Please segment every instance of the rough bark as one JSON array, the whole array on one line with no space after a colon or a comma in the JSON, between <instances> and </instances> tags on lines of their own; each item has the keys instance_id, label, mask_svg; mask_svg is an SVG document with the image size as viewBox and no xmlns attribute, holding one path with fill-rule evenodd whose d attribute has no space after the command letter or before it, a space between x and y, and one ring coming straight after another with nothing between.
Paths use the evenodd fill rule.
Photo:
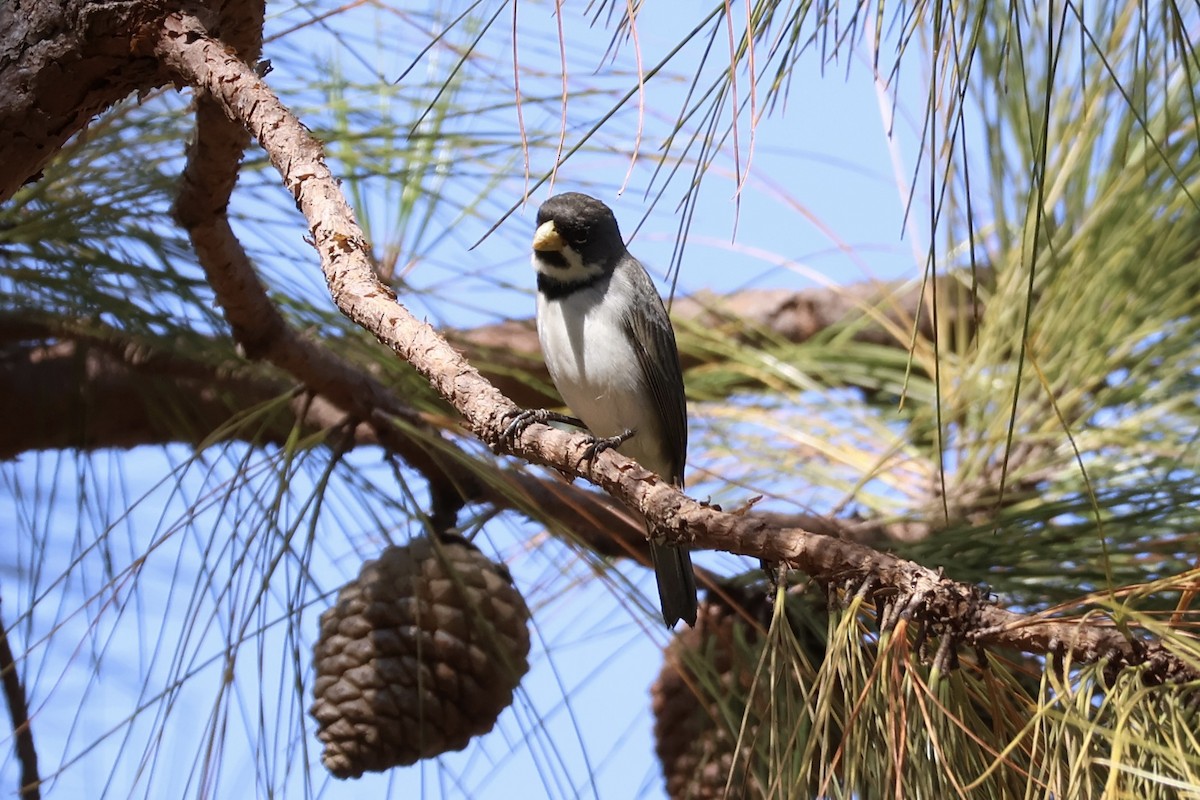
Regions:
<instances>
[{"instance_id":1,"label":"rough bark","mask_svg":"<svg viewBox=\"0 0 1200 800\"><path fill-rule=\"evenodd\" d=\"M185 7L201 13L219 36L223 30L231 46L244 45L243 37L261 38L261 23L256 23L256 3L239 0L212 0L188 3L165 0L6 0L0 4L0 203L8 199L24 183L36 179L42 168L69 138L84 129L97 114L125 99L169 83L168 73L152 54L135 46L150 31L157 30L166 14Z\"/></svg>"},{"instance_id":2,"label":"rough bark","mask_svg":"<svg viewBox=\"0 0 1200 800\"><path fill-rule=\"evenodd\" d=\"M439 525L450 526L466 497L477 493L475 475L463 466L468 459L454 445L371 374L338 354L318 340L304 335L285 320L255 273L251 260L232 229L227 210L249 135L244 127L230 120L212 98L203 94L196 100L196 134L188 149L188 158L174 210L176 219L188 233L200 263L238 343L249 357L268 361L300 380L308 389L360 419L374 422L375 436L427 479ZM247 51L237 50L244 63L259 52L263 10L262 3L245 3L258 12L242 38Z\"/></svg>"},{"instance_id":3,"label":"rough bark","mask_svg":"<svg viewBox=\"0 0 1200 800\"><path fill-rule=\"evenodd\" d=\"M68 138L83 128L95 115L138 90L162 84L167 73L151 57L131 58L129 48L131 34L144 20L149 2L52 2L45 0L9 0L0 7L0 201L8 199L21 184L37 176L38 172Z\"/></svg>"}]
</instances>

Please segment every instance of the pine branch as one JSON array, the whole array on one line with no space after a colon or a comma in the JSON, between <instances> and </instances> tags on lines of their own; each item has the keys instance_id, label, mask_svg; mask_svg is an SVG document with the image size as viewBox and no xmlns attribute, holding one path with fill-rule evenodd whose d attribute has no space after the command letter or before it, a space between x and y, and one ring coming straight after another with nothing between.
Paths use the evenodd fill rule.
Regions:
<instances>
[{"instance_id":1,"label":"pine branch","mask_svg":"<svg viewBox=\"0 0 1200 800\"><path fill-rule=\"evenodd\" d=\"M377 378L291 326L268 296L229 220L227 209L249 135L241 124L234 123L211 97L201 94L197 101L195 137L189 149L174 211L176 219L188 233L203 270L239 343L249 358L266 360L294 376L309 389L360 420L374 422L378 439L425 477L442 524L451 525L465 495L474 493L475 476L461 466L468 458ZM416 435L409 435L385 417L395 418ZM261 34L261 16L252 27ZM261 41L251 44L257 54Z\"/></svg>"},{"instance_id":2,"label":"pine branch","mask_svg":"<svg viewBox=\"0 0 1200 800\"><path fill-rule=\"evenodd\" d=\"M0 362L0 416L20 423L0 427L0 459L11 459L31 450L121 448L181 442L196 445L233 439L247 439L260 444L286 442L298 422L308 433L351 422L348 415L322 398L305 396L292 383L244 369L233 371L140 347L117 353L107 347L69 339L54 342L9 346ZM277 414L261 420L251 429L228 424L234 416L288 396L289 414ZM363 444L376 442L362 431Z\"/></svg>"},{"instance_id":3,"label":"pine branch","mask_svg":"<svg viewBox=\"0 0 1200 800\"><path fill-rule=\"evenodd\" d=\"M799 529L773 527L759 519L723 512L693 500L630 460L609 450L588 463L582 460L589 439L540 425L531 426L513 441L505 440L505 425L519 408L488 382L429 325L412 316L377 279L371 267L366 241L325 161L319 144L252 71L225 50L193 16L172 14L152 40L153 52L180 80L212 95L230 117L243 123L260 142L308 221L329 289L339 309L412 365L463 416L466 427L495 449L592 481L651 521L657 533L679 543L759 557L799 568L827 585L856 584L890 592L894 607L972 645L1005 645L1028 652L1068 653L1080 663L1107 659L1117 665L1150 664L1146 679L1156 681L1198 677L1199 673L1155 641L1137 640L1091 619L1069 622L1013 613L995 606L977 588L948 580L932 570L853 543Z\"/></svg>"}]
</instances>

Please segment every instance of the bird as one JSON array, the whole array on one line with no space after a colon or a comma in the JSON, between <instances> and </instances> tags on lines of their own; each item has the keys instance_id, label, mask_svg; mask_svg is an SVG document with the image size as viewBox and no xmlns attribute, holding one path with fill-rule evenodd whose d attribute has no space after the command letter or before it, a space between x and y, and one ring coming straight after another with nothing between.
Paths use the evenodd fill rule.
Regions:
<instances>
[{"instance_id":1,"label":"bird","mask_svg":"<svg viewBox=\"0 0 1200 800\"><path fill-rule=\"evenodd\" d=\"M537 212L531 259L537 278L537 331L547 368L566 405L594 437L590 454L612 447L682 489L687 447L687 409L682 372L673 327L651 277L625 246L614 212L603 202L585 194L570 192L549 197ZM650 530L650 548L664 621L670 629L681 619L694 627L697 613L697 592L690 551L657 539Z\"/></svg>"}]
</instances>

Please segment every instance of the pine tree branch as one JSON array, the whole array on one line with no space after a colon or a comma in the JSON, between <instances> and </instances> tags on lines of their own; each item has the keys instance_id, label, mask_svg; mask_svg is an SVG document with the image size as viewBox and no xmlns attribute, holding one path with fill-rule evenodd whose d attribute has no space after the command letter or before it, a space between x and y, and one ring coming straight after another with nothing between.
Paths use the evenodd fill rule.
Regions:
<instances>
[{"instance_id":1,"label":"pine tree branch","mask_svg":"<svg viewBox=\"0 0 1200 800\"><path fill-rule=\"evenodd\" d=\"M469 459L418 413L372 375L291 326L269 298L229 220L227 209L249 135L242 125L231 121L211 97L201 93L197 101L195 135L189 149L173 214L188 233L200 263L239 345L249 358L266 360L295 377L312 391L361 420L375 423L377 438L426 478L440 524L451 525L466 496L476 493L474 473L461 466ZM257 3L260 18L250 22L261 37L261 3ZM409 435L385 417L394 418L416 434ZM261 40L250 41L252 55L258 52Z\"/></svg>"},{"instance_id":2,"label":"pine tree branch","mask_svg":"<svg viewBox=\"0 0 1200 800\"><path fill-rule=\"evenodd\" d=\"M921 295L917 287L901 281L796 290L774 289L743 290L725 295L704 294L676 299L671 314L678 327L716 331L724 340L752 344L757 338L800 343L814 336L853 325L856 339L888 346L907 347L907 333L897 337L894 333L907 330L920 315ZM471 363L477 365L482 376L518 405L533 407L561 405L542 360L533 319L516 319L469 329L448 329L442 335ZM243 351L286 369L293 359L289 349L311 346L300 333L287 325L255 280L248 285L228 279L229 270L218 264L221 250L228 245L236 250L241 263L236 272L251 270L236 239L210 234L210 225L189 219L185 224L197 235L202 266L211 270L236 338ZM22 312L0 314L0 343L64 338L93 347L108 348L131 366L148 367L148 357L161 362L155 373L164 370L166 361L175 360L177 369L186 369L191 361L113 329L96 336L96 322ZM384 408L400 405L393 390L375 381L365 366L342 366L319 384L339 389L342 402L359 400L360 394L345 391L339 373L347 368L353 383L365 374L372 383L372 391L387 398L373 400ZM681 355L687 367L720 365L719 354L694 355L684 351ZM357 347L328 338L319 345L335 357L344 348ZM970 511L980 504L965 501L963 487L956 487L957 505ZM305 379L307 361L301 358L298 379ZM36 430L22 433L30 442L37 442ZM212 367L206 363L199 368L200 374L210 375ZM970 496L984 497L988 483ZM176 212L191 214L181 200ZM201 146L208 140L201 134L193 148ZM954 307L969 314L969 304ZM197 186L192 195L205 196ZM104 447L102 439L92 446Z\"/></svg>"},{"instance_id":3,"label":"pine tree branch","mask_svg":"<svg viewBox=\"0 0 1200 800\"><path fill-rule=\"evenodd\" d=\"M286 442L297 420L309 430L320 430L316 420L310 419L328 404L298 395L289 383L259 375L229 372L196 362L186 362L177 356L149 357L143 349L121 354L82 342L65 340L47 344L10 345L0 352L0 415L14 423L0 427L0 459L8 459L35 449L66 449L129 448L141 445L181 442L197 445L222 439L247 438L260 444ZM288 394L294 395L288 403L291 413L259 419L253 430L228 425L236 413L271 403Z\"/></svg>"},{"instance_id":4,"label":"pine tree branch","mask_svg":"<svg viewBox=\"0 0 1200 800\"><path fill-rule=\"evenodd\" d=\"M130 58L129 33L146 11L139 3L97 3L86 0L14 3L8 0L0 4L0 203L11 197L23 183L37 179L40 171L70 137L85 127L96 115L136 91L163 83L165 71L151 58Z\"/></svg>"},{"instance_id":5,"label":"pine tree branch","mask_svg":"<svg viewBox=\"0 0 1200 800\"><path fill-rule=\"evenodd\" d=\"M515 441L504 438L505 425L519 408L488 382L430 326L411 315L377 279L371 267L366 242L324 158L319 144L258 77L211 38L197 19L179 14L170 16L153 41L154 52L180 80L212 95L230 117L241 122L259 141L308 221L330 292L340 310L408 362L463 416L465 425L492 448L590 480L650 520L658 533L677 543L759 557L793 566L832 586L849 581L891 591L894 603L911 615L970 644L1008 646L1028 652L1068 652L1078 663L1108 659L1118 665L1151 664L1148 679L1167 680L1198 676L1197 670L1174 656L1158 642L1134 640L1110 627L1090 621L1066 622L1013 613L998 607L973 587L944 578L937 572L857 544L795 528L778 528L746 515L725 513L691 499L634 462L610 450L587 462L582 461L589 438L540 425L529 426Z\"/></svg>"}]
</instances>

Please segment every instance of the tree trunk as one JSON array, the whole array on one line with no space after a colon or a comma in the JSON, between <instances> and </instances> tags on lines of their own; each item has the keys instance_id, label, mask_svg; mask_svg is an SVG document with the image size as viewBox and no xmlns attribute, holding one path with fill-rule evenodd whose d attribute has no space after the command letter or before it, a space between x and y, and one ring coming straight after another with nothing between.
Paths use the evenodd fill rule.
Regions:
<instances>
[{"instance_id":1,"label":"tree trunk","mask_svg":"<svg viewBox=\"0 0 1200 800\"><path fill-rule=\"evenodd\" d=\"M206 13L212 29L228 31L224 39L235 46L248 31L256 41L260 36L261 2L226 0L187 3L150 0L6 0L0 4L0 203L10 198L22 184L36 180L42 168L69 138L82 130L101 112L128 97L167 84L168 73L148 49L167 14L186 9L194 13Z\"/></svg>"}]
</instances>

